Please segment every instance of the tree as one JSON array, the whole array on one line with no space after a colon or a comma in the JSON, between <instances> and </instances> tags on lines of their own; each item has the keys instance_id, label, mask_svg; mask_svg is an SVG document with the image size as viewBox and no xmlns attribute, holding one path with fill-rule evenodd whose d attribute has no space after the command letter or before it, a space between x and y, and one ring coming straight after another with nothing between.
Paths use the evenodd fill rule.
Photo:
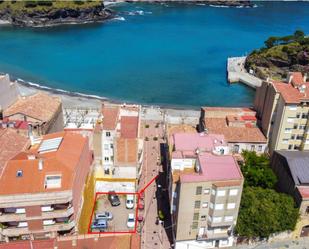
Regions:
<instances>
[{"instance_id":1,"label":"tree","mask_svg":"<svg viewBox=\"0 0 309 249\"><path fill-rule=\"evenodd\" d=\"M304 38L305 37L305 33L301 30L297 30L294 32L294 36L295 40L300 40Z\"/></svg>"},{"instance_id":2,"label":"tree","mask_svg":"<svg viewBox=\"0 0 309 249\"><path fill-rule=\"evenodd\" d=\"M257 155L256 152L252 151L244 151L242 154L244 158L244 162L241 166L241 170L244 176L245 180L244 184L246 188L247 186L252 187L273 188L277 180L277 178L270 167L270 161L267 155L263 154L261 155Z\"/></svg>"},{"instance_id":3,"label":"tree","mask_svg":"<svg viewBox=\"0 0 309 249\"><path fill-rule=\"evenodd\" d=\"M279 193L271 189L265 189L254 187L246 187L243 192L241 201L239 214L235 232L240 236L245 236L249 238L254 238L259 237L266 238L273 233L289 230L294 230L297 221L299 216L298 208L295 207L293 198L285 194Z\"/></svg>"},{"instance_id":4,"label":"tree","mask_svg":"<svg viewBox=\"0 0 309 249\"><path fill-rule=\"evenodd\" d=\"M267 48L271 48L272 47L278 42L278 37L272 37L274 36L270 37L264 42Z\"/></svg>"}]
</instances>

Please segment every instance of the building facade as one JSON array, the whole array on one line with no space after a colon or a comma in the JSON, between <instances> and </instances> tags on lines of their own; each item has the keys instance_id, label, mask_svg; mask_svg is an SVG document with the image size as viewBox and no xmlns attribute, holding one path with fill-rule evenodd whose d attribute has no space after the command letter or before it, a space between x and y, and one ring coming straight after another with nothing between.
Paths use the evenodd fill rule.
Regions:
<instances>
[{"instance_id":1,"label":"building facade","mask_svg":"<svg viewBox=\"0 0 309 249\"><path fill-rule=\"evenodd\" d=\"M32 95L24 97L20 97L11 105L4 109L3 115L3 119L1 122L3 127L14 127L18 124L27 135L30 128L33 135L38 136L44 135L50 133L62 131L64 126L63 120L62 105L61 99L58 97L51 96L42 92L38 92Z\"/></svg>"},{"instance_id":2,"label":"building facade","mask_svg":"<svg viewBox=\"0 0 309 249\"><path fill-rule=\"evenodd\" d=\"M10 159L4 168L0 180L0 234L1 240L9 241L15 238L30 239L39 239L55 237L56 235L73 234L77 231L79 217L83 200L82 194L86 178L89 171L92 159L92 154L89 150L88 139L78 134L74 134L69 132L61 132L43 136L28 148Z\"/></svg>"},{"instance_id":3,"label":"building facade","mask_svg":"<svg viewBox=\"0 0 309 249\"><path fill-rule=\"evenodd\" d=\"M233 229L236 224L241 197L243 182L243 177L236 161L233 156L227 154L229 149L222 135L206 134L189 133L187 134L174 134L172 143L169 145L173 147L171 154L172 183L171 186L171 203L172 221L175 226L174 230L175 248L195 248L199 246L204 248L225 247L232 246L234 242Z\"/></svg>"},{"instance_id":4,"label":"building facade","mask_svg":"<svg viewBox=\"0 0 309 249\"><path fill-rule=\"evenodd\" d=\"M223 134L228 145L230 149L231 153L238 154L245 150L254 151L259 154L264 153L268 150L267 145L267 139L257 125L256 112L249 108L236 108L214 107L201 107L201 113L199 125L199 132L213 133L218 134Z\"/></svg>"},{"instance_id":5,"label":"building facade","mask_svg":"<svg viewBox=\"0 0 309 249\"><path fill-rule=\"evenodd\" d=\"M305 76L300 73L290 73L286 82L281 82L270 80L263 82L261 87L257 89L254 105L257 112L258 122L265 136L267 136L269 145L269 150L271 154L276 150L309 150L309 139L307 136L308 131L309 91L308 89L309 85Z\"/></svg>"}]
</instances>

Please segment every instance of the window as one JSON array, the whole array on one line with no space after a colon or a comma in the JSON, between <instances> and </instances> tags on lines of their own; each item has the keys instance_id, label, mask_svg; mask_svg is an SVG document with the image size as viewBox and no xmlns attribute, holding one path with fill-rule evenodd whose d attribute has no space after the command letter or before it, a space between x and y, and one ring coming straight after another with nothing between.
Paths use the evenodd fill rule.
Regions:
<instances>
[{"instance_id":1,"label":"window","mask_svg":"<svg viewBox=\"0 0 309 249\"><path fill-rule=\"evenodd\" d=\"M285 128L284 134L285 133L291 133L292 132L292 128Z\"/></svg>"},{"instance_id":2,"label":"window","mask_svg":"<svg viewBox=\"0 0 309 249\"><path fill-rule=\"evenodd\" d=\"M233 152L235 153L239 153L239 145L234 145L233 148Z\"/></svg>"},{"instance_id":3,"label":"window","mask_svg":"<svg viewBox=\"0 0 309 249\"><path fill-rule=\"evenodd\" d=\"M207 208L208 206L208 202L203 202L202 204L202 208Z\"/></svg>"},{"instance_id":4,"label":"window","mask_svg":"<svg viewBox=\"0 0 309 249\"><path fill-rule=\"evenodd\" d=\"M42 206L41 209L42 212L47 212L55 210L50 206Z\"/></svg>"},{"instance_id":5,"label":"window","mask_svg":"<svg viewBox=\"0 0 309 249\"><path fill-rule=\"evenodd\" d=\"M224 206L224 204L215 204L215 210L223 210Z\"/></svg>"},{"instance_id":6,"label":"window","mask_svg":"<svg viewBox=\"0 0 309 249\"><path fill-rule=\"evenodd\" d=\"M295 135L291 135L291 139L294 140L295 139Z\"/></svg>"},{"instance_id":7,"label":"window","mask_svg":"<svg viewBox=\"0 0 309 249\"><path fill-rule=\"evenodd\" d=\"M210 202L210 206L209 204L210 209L213 209L214 206L213 203Z\"/></svg>"},{"instance_id":8,"label":"window","mask_svg":"<svg viewBox=\"0 0 309 249\"><path fill-rule=\"evenodd\" d=\"M282 143L284 144L288 144L289 140L290 139L283 139Z\"/></svg>"},{"instance_id":9,"label":"window","mask_svg":"<svg viewBox=\"0 0 309 249\"><path fill-rule=\"evenodd\" d=\"M51 176L46 176L45 181L45 188L60 188L61 186L61 175L49 175Z\"/></svg>"},{"instance_id":10,"label":"window","mask_svg":"<svg viewBox=\"0 0 309 249\"><path fill-rule=\"evenodd\" d=\"M227 205L227 209L234 209L236 207L236 203L228 203Z\"/></svg>"},{"instance_id":11,"label":"window","mask_svg":"<svg viewBox=\"0 0 309 249\"><path fill-rule=\"evenodd\" d=\"M300 113L297 113L296 116L296 118L300 118Z\"/></svg>"},{"instance_id":12,"label":"window","mask_svg":"<svg viewBox=\"0 0 309 249\"><path fill-rule=\"evenodd\" d=\"M211 193L212 195L216 195L216 190L212 189Z\"/></svg>"},{"instance_id":13,"label":"window","mask_svg":"<svg viewBox=\"0 0 309 249\"><path fill-rule=\"evenodd\" d=\"M25 208L17 208L15 213L18 214L25 214L26 212Z\"/></svg>"},{"instance_id":14,"label":"window","mask_svg":"<svg viewBox=\"0 0 309 249\"><path fill-rule=\"evenodd\" d=\"M109 157L104 157L104 161L107 162L109 161Z\"/></svg>"},{"instance_id":15,"label":"window","mask_svg":"<svg viewBox=\"0 0 309 249\"><path fill-rule=\"evenodd\" d=\"M110 148L113 149L113 144L110 144Z\"/></svg>"},{"instance_id":16,"label":"window","mask_svg":"<svg viewBox=\"0 0 309 249\"><path fill-rule=\"evenodd\" d=\"M304 130L306 129L306 126L305 125L301 125L300 124L299 129Z\"/></svg>"},{"instance_id":17,"label":"window","mask_svg":"<svg viewBox=\"0 0 309 249\"><path fill-rule=\"evenodd\" d=\"M222 221L222 217L213 217L213 221L214 223L218 223Z\"/></svg>"},{"instance_id":18,"label":"window","mask_svg":"<svg viewBox=\"0 0 309 249\"><path fill-rule=\"evenodd\" d=\"M294 145L294 150L300 150L300 146L296 145Z\"/></svg>"},{"instance_id":19,"label":"window","mask_svg":"<svg viewBox=\"0 0 309 249\"><path fill-rule=\"evenodd\" d=\"M110 132L106 132L106 137L110 137L111 135L111 133Z\"/></svg>"},{"instance_id":20,"label":"window","mask_svg":"<svg viewBox=\"0 0 309 249\"><path fill-rule=\"evenodd\" d=\"M206 189L204 189L204 194L207 195L210 193L210 189L208 188Z\"/></svg>"},{"instance_id":21,"label":"window","mask_svg":"<svg viewBox=\"0 0 309 249\"><path fill-rule=\"evenodd\" d=\"M308 118L308 114L304 113L302 113L302 117L303 119L307 119Z\"/></svg>"},{"instance_id":22,"label":"window","mask_svg":"<svg viewBox=\"0 0 309 249\"><path fill-rule=\"evenodd\" d=\"M289 145L288 148L290 150L294 149L293 148L293 145Z\"/></svg>"},{"instance_id":23,"label":"window","mask_svg":"<svg viewBox=\"0 0 309 249\"><path fill-rule=\"evenodd\" d=\"M201 218L202 221L205 221L206 219L206 215L202 215Z\"/></svg>"},{"instance_id":24,"label":"window","mask_svg":"<svg viewBox=\"0 0 309 249\"><path fill-rule=\"evenodd\" d=\"M225 196L225 192L227 191L224 190L219 190L217 194L217 196L222 197L220 196Z\"/></svg>"},{"instance_id":25,"label":"window","mask_svg":"<svg viewBox=\"0 0 309 249\"><path fill-rule=\"evenodd\" d=\"M222 229L220 228L217 228L213 229L214 234L219 233L223 232L222 231Z\"/></svg>"},{"instance_id":26,"label":"window","mask_svg":"<svg viewBox=\"0 0 309 249\"><path fill-rule=\"evenodd\" d=\"M291 106L290 105L289 110L294 111L298 110L297 109L297 106Z\"/></svg>"},{"instance_id":27,"label":"window","mask_svg":"<svg viewBox=\"0 0 309 249\"><path fill-rule=\"evenodd\" d=\"M200 208L201 202L202 201L195 201L194 208L198 208L196 209Z\"/></svg>"},{"instance_id":28,"label":"window","mask_svg":"<svg viewBox=\"0 0 309 249\"><path fill-rule=\"evenodd\" d=\"M229 195L232 196L236 196L238 193L238 189L230 189L229 191Z\"/></svg>"},{"instance_id":29,"label":"window","mask_svg":"<svg viewBox=\"0 0 309 249\"><path fill-rule=\"evenodd\" d=\"M45 225L51 225L55 224L55 221L53 220L43 220L43 225L47 226Z\"/></svg>"},{"instance_id":30,"label":"window","mask_svg":"<svg viewBox=\"0 0 309 249\"><path fill-rule=\"evenodd\" d=\"M176 205L173 205L173 212L177 211L176 210Z\"/></svg>"},{"instance_id":31,"label":"window","mask_svg":"<svg viewBox=\"0 0 309 249\"><path fill-rule=\"evenodd\" d=\"M26 222L19 222L17 226L18 228L27 227L28 227L28 223Z\"/></svg>"},{"instance_id":32,"label":"window","mask_svg":"<svg viewBox=\"0 0 309 249\"><path fill-rule=\"evenodd\" d=\"M196 195L201 195L202 193L202 188L203 187L199 186L197 187L196 188Z\"/></svg>"},{"instance_id":33,"label":"window","mask_svg":"<svg viewBox=\"0 0 309 249\"><path fill-rule=\"evenodd\" d=\"M22 177L23 175L23 171L22 170L18 170L16 173L16 177Z\"/></svg>"},{"instance_id":34,"label":"window","mask_svg":"<svg viewBox=\"0 0 309 249\"><path fill-rule=\"evenodd\" d=\"M109 150L109 145L108 144L104 144L104 150Z\"/></svg>"},{"instance_id":35,"label":"window","mask_svg":"<svg viewBox=\"0 0 309 249\"><path fill-rule=\"evenodd\" d=\"M297 135L296 139L298 140L302 140L303 138L303 136L299 135Z\"/></svg>"},{"instance_id":36,"label":"window","mask_svg":"<svg viewBox=\"0 0 309 249\"><path fill-rule=\"evenodd\" d=\"M263 146L261 145L258 146L258 151L261 152L263 148Z\"/></svg>"},{"instance_id":37,"label":"window","mask_svg":"<svg viewBox=\"0 0 309 249\"><path fill-rule=\"evenodd\" d=\"M193 222L192 225L192 229L197 229L198 227L198 222Z\"/></svg>"},{"instance_id":38,"label":"window","mask_svg":"<svg viewBox=\"0 0 309 249\"><path fill-rule=\"evenodd\" d=\"M199 220L199 213L194 213L193 216L193 220Z\"/></svg>"},{"instance_id":39,"label":"window","mask_svg":"<svg viewBox=\"0 0 309 249\"><path fill-rule=\"evenodd\" d=\"M173 198L177 198L177 192L173 191L172 194Z\"/></svg>"},{"instance_id":40,"label":"window","mask_svg":"<svg viewBox=\"0 0 309 249\"><path fill-rule=\"evenodd\" d=\"M224 219L225 222L229 222L233 221L233 216L225 216Z\"/></svg>"},{"instance_id":41,"label":"window","mask_svg":"<svg viewBox=\"0 0 309 249\"><path fill-rule=\"evenodd\" d=\"M255 145L251 145L251 151L254 151L255 149Z\"/></svg>"},{"instance_id":42,"label":"window","mask_svg":"<svg viewBox=\"0 0 309 249\"><path fill-rule=\"evenodd\" d=\"M293 129L297 129L298 127L298 125L296 124L294 124Z\"/></svg>"}]
</instances>

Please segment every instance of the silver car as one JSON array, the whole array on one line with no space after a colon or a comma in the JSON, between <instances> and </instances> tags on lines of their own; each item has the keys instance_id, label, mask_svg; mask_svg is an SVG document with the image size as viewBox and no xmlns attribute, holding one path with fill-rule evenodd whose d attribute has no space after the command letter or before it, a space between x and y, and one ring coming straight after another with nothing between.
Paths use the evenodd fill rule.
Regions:
<instances>
[{"instance_id":1,"label":"silver car","mask_svg":"<svg viewBox=\"0 0 309 249\"><path fill-rule=\"evenodd\" d=\"M112 220L113 218L113 216L111 212L108 212L107 211L100 213L96 213L95 215L95 219L98 220Z\"/></svg>"}]
</instances>

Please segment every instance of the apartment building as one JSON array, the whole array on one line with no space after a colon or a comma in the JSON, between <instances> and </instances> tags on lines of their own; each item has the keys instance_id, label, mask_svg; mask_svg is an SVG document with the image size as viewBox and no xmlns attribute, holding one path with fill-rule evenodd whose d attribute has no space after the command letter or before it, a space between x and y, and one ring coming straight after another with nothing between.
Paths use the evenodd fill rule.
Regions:
<instances>
[{"instance_id":1,"label":"apartment building","mask_svg":"<svg viewBox=\"0 0 309 249\"><path fill-rule=\"evenodd\" d=\"M309 161L309 151L292 151L282 150L280 151L274 151L271 161L271 166L278 178L277 186L279 190L292 196L300 209L300 213L301 217L300 222L302 228L307 228L308 231L309 223L309 167L308 169ZM299 237L303 234L298 234Z\"/></svg>"},{"instance_id":2,"label":"apartment building","mask_svg":"<svg viewBox=\"0 0 309 249\"><path fill-rule=\"evenodd\" d=\"M3 114L2 120L0 120L2 127L10 127L18 129L28 135L28 128L30 127L34 135L38 136L63 130L63 122L62 103L60 98L58 97L51 96L42 92L38 92L36 93L25 97L21 95L15 102L4 109Z\"/></svg>"},{"instance_id":3,"label":"apartment building","mask_svg":"<svg viewBox=\"0 0 309 249\"><path fill-rule=\"evenodd\" d=\"M257 120L255 111L249 108L236 108L214 107L201 107L201 113L199 125L199 132L205 132L217 134L223 134L231 152L235 154L239 154L244 150L254 151L258 153L263 153L267 151L267 139L257 125Z\"/></svg>"},{"instance_id":4,"label":"apartment building","mask_svg":"<svg viewBox=\"0 0 309 249\"><path fill-rule=\"evenodd\" d=\"M175 226L174 230L175 248L179 249L200 247L204 248L225 247L232 246L234 242L233 234L233 230L237 220L243 184L243 177L236 161L233 156L227 155L229 148L222 135L210 134L198 134L194 133L180 134L175 133L173 136L171 143L173 150L171 154L171 162L172 178L171 191L172 195L171 202L172 221Z\"/></svg>"},{"instance_id":5,"label":"apartment building","mask_svg":"<svg viewBox=\"0 0 309 249\"><path fill-rule=\"evenodd\" d=\"M96 171L95 175L96 181L96 192L105 192L113 190L123 192L131 192L136 190L136 183L140 177L143 154L143 140L139 138L140 112L140 107L135 105L125 105L103 104L102 109L102 118L97 124L94 131L94 146L96 161Z\"/></svg>"},{"instance_id":6,"label":"apartment building","mask_svg":"<svg viewBox=\"0 0 309 249\"><path fill-rule=\"evenodd\" d=\"M15 238L30 239L38 239L55 237L56 235L71 234L77 231L78 220L80 213L80 209L83 203L82 194L85 180L90 168L92 158L92 154L89 150L88 138L81 135L68 132L60 132L46 135L37 140L24 150L13 157L8 161L3 169L0 180L0 239L8 241Z\"/></svg>"},{"instance_id":7,"label":"apartment building","mask_svg":"<svg viewBox=\"0 0 309 249\"><path fill-rule=\"evenodd\" d=\"M257 112L258 122L264 134L268 139L270 153L276 150L309 150L309 138L307 138L308 129L309 93L307 78L297 71L292 73L289 73L286 82L282 82L271 80L263 81L262 86L257 89L254 105Z\"/></svg>"}]
</instances>

